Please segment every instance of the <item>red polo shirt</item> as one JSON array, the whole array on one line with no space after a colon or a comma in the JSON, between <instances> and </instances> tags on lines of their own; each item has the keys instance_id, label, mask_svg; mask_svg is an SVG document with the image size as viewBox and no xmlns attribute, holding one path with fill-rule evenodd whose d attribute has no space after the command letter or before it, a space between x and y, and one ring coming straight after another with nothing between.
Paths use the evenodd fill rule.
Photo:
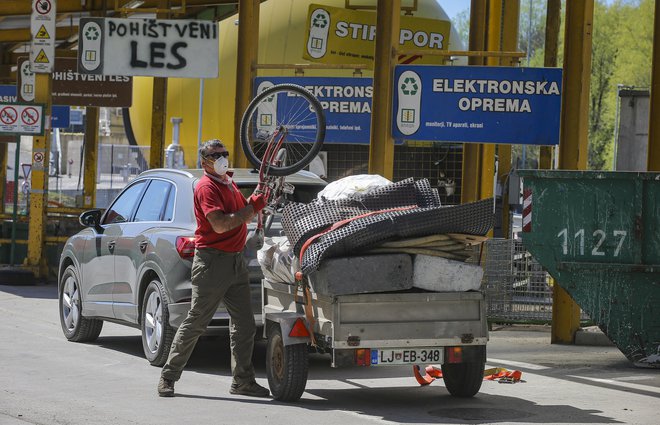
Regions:
<instances>
[{"instance_id":1,"label":"red polo shirt","mask_svg":"<svg viewBox=\"0 0 660 425\"><path fill-rule=\"evenodd\" d=\"M245 198L234 183L224 184L216 181L204 175L199 181L194 190L194 208L197 224L197 228L195 232L195 248L213 248L227 252L239 252L243 250L247 234L247 225L243 224L224 233L216 233L207 218L208 214L214 211L220 211L224 214L234 213L247 205Z\"/></svg>"}]
</instances>

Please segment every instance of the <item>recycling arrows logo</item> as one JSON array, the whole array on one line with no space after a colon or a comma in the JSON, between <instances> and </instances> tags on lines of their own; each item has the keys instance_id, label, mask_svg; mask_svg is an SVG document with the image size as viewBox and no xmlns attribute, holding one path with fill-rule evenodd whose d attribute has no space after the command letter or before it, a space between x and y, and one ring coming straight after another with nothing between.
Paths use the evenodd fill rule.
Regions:
<instances>
[{"instance_id":1,"label":"recycling arrows logo","mask_svg":"<svg viewBox=\"0 0 660 425\"><path fill-rule=\"evenodd\" d=\"M25 77L29 77L33 75L33 73L31 70L28 61L28 65L23 66L22 69L22 73Z\"/></svg>"},{"instance_id":2,"label":"recycling arrows logo","mask_svg":"<svg viewBox=\"0 0 660 425\"><path fill-rule=\"evenodd\" d=\"M320 13L316 15L315 15L312 21L312 25L315 27L320 28L325 28L328 24L327 18L322 14Z\"/></svg>"},{"instance_id":3,"label":"recycling arrows logo","mask_svg":"<svg viewBox=\"0 0 660 425\"><path fill-rule=\"evenodd\" d=\"M414 77L408 77L406 78L405 78L401 85L401 89L403 94L408 95L414 95L418 92L419 88L417 81Z\"/></svg>"},{"instance_id":4,"label":"recycling arrows logo","mask_svg":"<svg viewBox=\"0 0 660 425\"><path fill-rule=\"evenodd\" d=\"M88 27L85 31L85 38L90 41L94 41L98 39L100 35L100 34L97 28L93 26L88 26Z\"/></svg>"}]
</instances>

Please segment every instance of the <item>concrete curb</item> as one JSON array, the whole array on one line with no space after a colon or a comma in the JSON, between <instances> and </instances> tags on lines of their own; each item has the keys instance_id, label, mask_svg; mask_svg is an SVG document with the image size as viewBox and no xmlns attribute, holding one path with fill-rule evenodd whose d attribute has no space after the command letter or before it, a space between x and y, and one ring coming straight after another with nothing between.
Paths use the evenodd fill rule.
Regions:
<instances>
[{"instance_id":1,"label":"concrete curb","mask_svg":"<svg viewBox=\"0 0 660 425\"><path fill-rule=\"evenodd\" d=\"M612 346L614 345L604 333L596 326L590 326L592 327L581 328L576 332L575 337L575 345L590 346Z\"/></svg>"}]
</instances>

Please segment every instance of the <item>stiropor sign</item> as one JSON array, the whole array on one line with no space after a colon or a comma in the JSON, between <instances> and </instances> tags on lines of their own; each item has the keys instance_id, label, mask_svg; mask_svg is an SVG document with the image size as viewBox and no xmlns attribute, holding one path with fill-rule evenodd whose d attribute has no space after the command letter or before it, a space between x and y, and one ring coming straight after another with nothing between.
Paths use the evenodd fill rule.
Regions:
<instances>
[{"instance_id":1,"label":"stiropor sign","mask_svg":"<svg viewBox=\"0 0 660 425\"><path fill-rule=\"evenodd\" d=\"M110 18L82 18L79 27L78 72L87 74L197 78L214 78L218 76L218 23L210 21L189 20L122 19Z\"/></svg>"}]
</instances>

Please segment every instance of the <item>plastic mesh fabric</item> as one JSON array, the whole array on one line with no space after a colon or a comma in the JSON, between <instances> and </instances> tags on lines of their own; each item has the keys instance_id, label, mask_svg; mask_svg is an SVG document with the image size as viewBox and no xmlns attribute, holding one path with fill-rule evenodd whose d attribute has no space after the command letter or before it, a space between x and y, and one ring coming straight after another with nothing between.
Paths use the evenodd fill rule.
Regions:
<instances>
[{"instance_id":1,"label":"plastic mesh fabric","mask_svg":"<svg viewBox=\"0 0 660 425\"><path fill-rule=\"evenodd\" d=\"M283 212L282 225L285 233L294 248L294 253L299 254L302 244L310 237L338 222L348 218L358 216L373 211L385 210L404 206L433 207L440 207L440 199L437 190L431 187L427 179L415 181L410 178L374 190L366 194L358 195L348 199L336 200L325 200L308 204L291 203L286 206Z\"/></svg>"},{"instance_id":2,"label":"plastic mesh fabric","mask_svg":"<svg viewBox=\"0 0 660 425\"><path fill-rule=\"evenodd\" d=\"M379 188L369 193L348 199L323 201L307 204L291 203L284 209L282 223L284 231L294 249L294 253L298 256L303 245L309 238L324 231L339 221L373 212L403 207L413 207L408 210L385 212L356 219L316 239L305 251L302 261L302 271L307 274L317 269L323 258L350 255L376 246L388 240L407 238L446 233L461 233L479 235L485 235L493 224L493 199L488 199L464 205L441 207L437 190L432 188L426 178L415 182L412 178Z\"/></svg>"},{"instance_id":3,"label":"plastic mesh fabric","mask_svg":"<svg viewBox=\"0 0 660 425\"><path fill-rule=\"evenodd\" d=\"M319 238L307 248L302 259L301 266L303 273L307 274L317 269L321 261L325 258L343 256L370 249L388 240L418 237L434 234L457 233L480 235L486 234L493 224L493 206L492 199L487 199L478 202L456 206L424 208L417 208L406 211L399 211L380 214L357 219L342 227L329 232Z\"/></svg>"}]
</instances>

